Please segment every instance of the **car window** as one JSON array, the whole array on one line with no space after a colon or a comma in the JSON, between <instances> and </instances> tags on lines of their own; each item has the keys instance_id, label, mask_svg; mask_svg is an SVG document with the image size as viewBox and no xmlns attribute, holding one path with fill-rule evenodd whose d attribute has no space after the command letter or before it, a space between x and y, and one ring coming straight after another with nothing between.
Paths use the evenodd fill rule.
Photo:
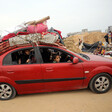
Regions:
<instances>
[{"instance_id":1,"label":"car window","mask_svg":"<svg viewBox=\"0 0 112 112\"><path fill-rule=\"evenodd\" d=\"M67 50L76 55L77 55L82 58L87 60L91 60L90 59L87 55L80 53L76 53L72 51L67 49ZM81 62L82 62L82 60L78 60Z\"/></svg>"},{"instance_id":2,"label":"car window","mask_svg":"<svg viewBox=\"0 0 112 112\"><path fill-rule=\"evenodd\" d=\"M90 58L85 54L79 53L77 54L81 56L79 57L81 57L86 60L90 60Z\"/></svg>"},{"instance_id":3,"label":"car window","mask_svg":"<svg viewBox=\"0 0 112 112\"><path fill-rule=\"evenodd\" d=\"M12 52L5 56L4 60L3 61L3 65L14 65L27 64L32 64L36 63L36 59L34 49L32 48L28 48L30 49L20 49Z\"/></svg>"},{"instance_id":4,"label":"car window","mask_svg":"<svg viewBox=\"0 0 112 112\"><path fill-rule=\"evenodd\" d=\"M73 60L73 56L69 54L68 53L58 49L52 48L46 48L42 47L44 48L40 48L41 55L43 60L43 63L71 63Z\"/></svg>"}]
</instances>

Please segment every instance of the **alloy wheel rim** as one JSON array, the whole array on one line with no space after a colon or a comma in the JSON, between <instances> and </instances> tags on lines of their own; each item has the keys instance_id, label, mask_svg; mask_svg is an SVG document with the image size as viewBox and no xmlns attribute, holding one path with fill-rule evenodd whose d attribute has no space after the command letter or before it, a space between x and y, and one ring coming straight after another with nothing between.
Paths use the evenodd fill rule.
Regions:
<instances>
[{"instance_id":1,"label":"alloy wheel rim","mask_svg":"<svg viewBox=\"0 0 112 112\"><path fill-rule=\"evenodd\" d=\"M1 84L0 87L0 98L5 99L9 98L12 94L12 90L10 86L6 84Z\"/></svg>"},{"instance_id":2,"label":"alloy wheel rim","mask_svg":"<svg viewBox=\"0 0 112 112\"><path fill-rule=\"evenodd\" d=\"M95 82L95 87L98 91L102 92L108 89L109 85L109 79L106 77L102 76L98 78L97 78Z\"/></svg>"}]
</instances>

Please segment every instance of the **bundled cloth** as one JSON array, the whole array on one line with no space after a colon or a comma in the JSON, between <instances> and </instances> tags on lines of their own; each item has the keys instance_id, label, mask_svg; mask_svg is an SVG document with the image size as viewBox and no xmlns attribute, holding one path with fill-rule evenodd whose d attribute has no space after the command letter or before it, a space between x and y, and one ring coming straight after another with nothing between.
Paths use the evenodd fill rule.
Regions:
<instances>
[{"instance_id":1,"label":"bundled cloth","mask_svg":"<svg viewBox=\"0 0 112 112\"><path fill-rule=\"evenodd\" d=\"M38 33L47 32L48 31L47 20L51 18L48 16L44 18L37 21L31 21L26 23L24 23L28 25L27 30L28 33Z\"/></svg>"},{"instance_id":2,"label":"bundled cloth","mask_svg":"<svg viewBox=\"0 0 112 112\"><path fill-rule=\"evenodd\" d=\"M46 24L42 23L35 25L29 25L27 28L27 32L30 33L38 33L47 32L48 30L48 28Z\"/></svg>"},{"instance_id":3,"label":"bundled cloth","mask_svg":"<svg viewBox=\"0 0 112 112\"><path fill-rule=\"evenodd\" d=\"M34 42L35 43L39 42L48 43L52 44L56 42L58 38L58 35L50 33L48 33L43 35L39 33L34 33L36 34L21 35L19 35L9 39L9 43L11 47L12 46L22 44L28 44L30 42Z\"/></svg>"},{"instance_id":4,"label":"bundled cloth","mask_svg":"<svg viewBox=\"0 0 112 112\"><path fill-rule=\"evenodd\" d=\"M10 34L6 35L2 38L2 41L8 40L8 39L13 37L17 35L14 33L8 33Z\"/></svg>"}]
</instances>

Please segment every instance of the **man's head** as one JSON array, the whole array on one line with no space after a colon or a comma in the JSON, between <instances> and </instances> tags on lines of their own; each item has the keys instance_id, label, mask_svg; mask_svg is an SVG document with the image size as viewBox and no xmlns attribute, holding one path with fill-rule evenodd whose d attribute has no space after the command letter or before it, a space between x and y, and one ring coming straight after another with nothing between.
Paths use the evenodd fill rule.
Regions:
<instances>
[{"instance_id":1,"label":"man's head","mask_svg":"<svg viewBox=\"0 0 112 112\"><path fill-rule=\"evenodd\" d=\"M25 54L29 55L30 54L30 50L25 50Z\"/></svg>"}]
</instances>

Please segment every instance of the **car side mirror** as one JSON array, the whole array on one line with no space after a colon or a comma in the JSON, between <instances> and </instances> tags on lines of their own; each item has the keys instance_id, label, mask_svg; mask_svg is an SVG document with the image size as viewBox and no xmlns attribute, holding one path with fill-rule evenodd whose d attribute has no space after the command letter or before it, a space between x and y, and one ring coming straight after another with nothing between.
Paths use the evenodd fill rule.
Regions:
<instances>
[{"instance_id":1,"label":"car side mirror","mask_svg":"<svg viewBox=\"0 0 112 112\"><path fill-rule=\"evenodd\" d=\"M80 60L76 57L74 57L73 60L73 64L77 64L79 61Z\"/></svg>"}]
</instances>

